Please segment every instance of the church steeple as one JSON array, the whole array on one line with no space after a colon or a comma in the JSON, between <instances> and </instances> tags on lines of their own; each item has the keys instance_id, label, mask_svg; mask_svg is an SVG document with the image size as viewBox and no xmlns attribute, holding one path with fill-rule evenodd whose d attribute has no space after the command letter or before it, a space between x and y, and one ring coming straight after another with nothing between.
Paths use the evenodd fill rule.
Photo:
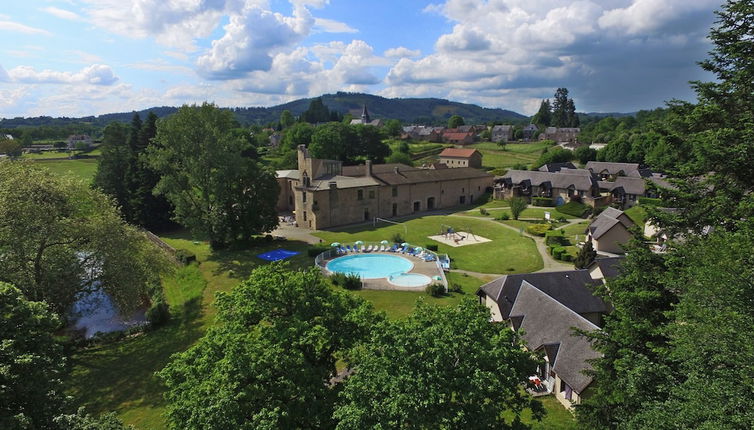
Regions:
<instances>
[{"instance_id":1,"label":"church steeple","mask_svg":"<svg viewBox=\"0 0 754 430\"><path fill-rule=\"evenodd\" d=\"M367 109L366 104L364 104L363 109L363 111L361 117L362 124L368 124L371 122L370 119Z\"/></svg>"}]
</instances>

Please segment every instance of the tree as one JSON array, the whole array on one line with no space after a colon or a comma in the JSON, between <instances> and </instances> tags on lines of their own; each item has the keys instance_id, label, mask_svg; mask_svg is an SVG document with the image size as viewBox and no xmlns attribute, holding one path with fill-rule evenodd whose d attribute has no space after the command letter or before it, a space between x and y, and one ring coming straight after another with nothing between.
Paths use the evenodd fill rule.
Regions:
<instances>
[{"instance_id":1,"label":"tree","mask_svg":"<svg viewBox=\"0 0 754 430\"><path fill-rule=\"evenodd\" d=\"M52 427L52 421L62 408L65 400L62 379L65 374L66 364L62 348L55 340L52 333L60 327L60 321L45 303L28 301L20 290L9 284L0 282L0 359L0 428L7 429L46 428Z\"/></svg>"},{"instance_id":2,"label":"tree","mask_svg":"<svg viewBox=\"0 0 754 430\"><path fill-rule=\"evenodd\" d=\"M460 126L465 125L464 118L459 115L453 115L449 118L448 123L448 128L454 129L459 127Z\"/></svg>"},{"instance_id":3,"label":"tree","mask_svg":"<svg viewBox=\"0 0 754 430\"><path fill-rule=\"evenodd\" d=\"M299 145L309 146L314 129L309 123L303 122L301 123L296 123L287 129L285 131L283 136L282 145L286 150L291 150L296 151Z\"/></svg>"},{"instance_id":4,"label":"tree","mask_svg":"<svg viewBox=\"0 0 754 430\"><path fill-rule=\"evenodd\" d=\"M63 414L55 417L54 421L56 430L134 430L133 426L127 426L122 423L115 413L109 413L98 417L86 413L82 406L75 414Z\"/></svg>"},{"instance_id":5,"label":"tree","mask_svg":"<svg viewBox=\"0 0 754 430\"><path fill-rule=\"evenodd\" d=\"M552 146L543 152L543 153L534 164L533 167L536 168L546 164L567 162L573 160L574 156L573 151L565 149L559 146Z\"/></svg>"},{"instance_id":6,"label":"tree","mask_svg":"<svg viewBox=\"0 0 754 430\"><path fill-rule=\"evenodd\" d=\"M589 161L593 161L596 160L597 152L596 150L586 145L576 148L573 152L573 156L578 159L581 164L585 164Z\"/></svg>"},{"instance_id":7,"label":"tree","mask_svg":"<svg viewBox=\"0 0 754 430\"><path fill-rule=\"evenodd\" d=\"M574 260L574 265L576 269L585 269L596 259L597 253L594 249L591 240L588 240L579 250L578 254Z\"/></svg>"},{"instance_id":8,"label":"tree","mask_svg":"<svg viewBox=\"0 0 754 430\"><path fill-rule=\"evenodd\" d=\"M0 137L0 154L6 154L12 157L17 157L21 155L22 151L22 147L20 143L13 139L7 139L3 137Z\"/></svg>"},{"instance_id":9,"label":"tree","mask_svg":"<svg viewBox=\"0 0 754 430\"><path fill-rule=\"evenodd\" d=\"M381 318L373 314L369 305L359 298L331 288L316 268L305 271L291 271L284 264L275 263L254 269L249 278L228 293L220 293L217 298L218 322L198 343L185 352L175 355L171 363L158 374L167 385L168 417L171 427L181 429L276 428L333 428L332 414L338 390L329 382L336 374L336 359L369 335L373 322L379 322Z\"/></svg>"},{"instance_id":10,"label":"tree","mask_svg":"<svg viewBox=\"0 0 754 430\"><path fill-rule=\"evenodd\" d=\"M550 127L552 120L552 115L550 103L548 99L544 99L541 103L538 111L532 119L532 123L540 127Z\"/></svg>"},{"instance_id":11,"label":"tree","mask_svg":"<svg viewBox=\"0 0 754 430\"><path fill-rule=\"evenodd\" d=\"M521 213L528 207L528 203L526 198L520 197L514 197L509 200L511 214L514 220L518 220Z\"/></svg>"},{"instance_id":12,"label":"tree","mask_svg":"<svg viewBox=\"0 0 754 430\"><path fill-rule=\"evenodd\" d=\"M402 128L401 121L396 119L390 119L385 122L384 128L387 135L391 137L399 137L402 132Z\"/></svg>"},{"instance_id":13,"label":"tree","mask_svg":"<svg viewBox=\"0 0 754 430\"><path fill-rule=\"evenodd\" d=\"M126 177L133 155L127 143L128 135L128 129L126 125L118 122L112 122L105 127L103 134L103 141L101 147L102 154L98 162L93 185L114 199L116 204L124 214L130 213L129 200L130 191Z\"/></svg>"},{"instance_id":14,"label":"tree","mask_svg":"<svg viewBox=\"0 0 754 430\"><path fill-rule=\"evenodd\" d=\"M280 125L285 129L290 127L295 123L295 119L289 110L285 109L281 114L280 119Z\"/></svg>"},{"instance_id":15,"label":"tree","mask_svg":"<svg viewBox=\"0 0 754 430\"><path fill-rule=\"evenodd\" d=\"M579 120L576 114L574 101L568 98L568 90L565 88L558 88L554 96L554 100L552 106L552 117L551 124L556 127L579 127Z\"/></svg>"},{"instance_id":16,"label":"tree","mask_svg":"<svg viewBox=\"0 0 754 430\"><path fill-rule=\"evenodd\" d=\"M386 157L390 155L391 151L389 146L382 141L382 136L378 128L370 125L359 125L351 126L356 138L356 144L347 146L352 152L349 161L354 161L358 158L362 158L371 160L379 164L383 163Z\"/></svg>"},{"instance_id":17,"label":"tree","mask_svg":"<svg viewBox=\"0 0 754 430\"><path fill-rule=\"evenodd\" d=\"M413 162L409 154L399 151L394 151L386 160L387 163L391 163L404 164L409 166L413 166Z\"/></svg>"},{"instance_id":18,"label":"tree","mask_svg":"<svg viewBox=\"0 0 754 430\"><path fill-rule=\"evenodd\" d=\"M355 371L346 381L334 414L339 429L391 428L434 429L449 428L519 428L521 411L529 406L537 417L541 417L542 406L523 392L520 387L537 368L529 353L524 350L516 333L503 325L489 324L489 309L470 300L465 300L455 307L427 306L421 302L407 319L380 322L375 328L370 339L353 350L350 355Z\"/></svg>"},{"instance_id":19,"label":"tree","mask_svg":"<svg viewBox=\"0 0 754 430\"><path fill-rule=\"evenodd\" d=\"M0 163L0 280L14 284L31 300L47 302L54 311L61 315L66 314L78 293L100 288L109 294L122 311L128 311L144 304L151 292L160 286L160 275L168 266L164 254L155 248L142 233L124 222L110 200L99 191L72 177L56 175L33 162Z\"/></svg>"},{"instance_id":20,"label":"tree","mask_svg":"<svg viewBox=\"0 0 754 430\"><path fill-rule=\"evenodd\" d=\"M175 207L175 220L198 234L207 235L213 247L218 248L237 243L245 243L254 235L270 231L276 227L278 222L275 206L277 201L278 187L274 172L256 160L256 152L250 141L249 133L238 129L232 112L220 109L212 104L205 103L200 106L182 106L177 113L159 122L157 128L156 144L147 149L145 159L148 165L162 176L155 189L157 193L165 196Z\"/></svg>"},{"instance_id":21,"label":"tree","mask_svg":"<svg viewBox=\"0 0 754 430\"><path fill-rule=\"evenodd\" d=\"M568 99L566 107L567 127L571 127L574 128L579 127L580 123L579 117L578 117L573 99Z\"/></svg>"},{"instance_id":22,"label":"tree","mask_svg":"<svg viewBox=\"0 0 754 430\"><path fill-rule=\"evenodd\" d=\"M317 158L339 160L345 162L350 162L353 158L354 152L353 144L356 140L354 129L350 126L340 123L330 123L319 126L315 129L312 135L309 149L313 157Z\"/></svg>"},{"instance_id":23,"label":"tree","mask_svg":"<svg viewBox=\"0 0 754 430\"><path fill-rule=\"evenodd\" d=\"M301 116L301 120L313 124L327 122L331 121L331 114L328 108L324 104L321 97L316 97L318 98L312 99L307 110L303 112Z\"/></svg>"}]
</instances>

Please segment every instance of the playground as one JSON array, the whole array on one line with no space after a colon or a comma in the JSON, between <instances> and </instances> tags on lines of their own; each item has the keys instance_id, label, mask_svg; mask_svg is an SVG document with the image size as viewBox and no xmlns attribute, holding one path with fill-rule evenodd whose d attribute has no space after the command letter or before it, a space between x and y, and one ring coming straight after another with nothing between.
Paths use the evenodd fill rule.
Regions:
<instances>
[{"instance_id":1,"label":"playground","mask_svg":"<svg viewBox=\"0 0 754 430\"><path fill-rule=\"evenodd\" d=\"M468 231L457 231L452 226L446 225L442 225L440 234L427 237L430 239L454 247L458 247L479 244L489 242L492 240L490 239L476 235L473 232L470 228L465 229Z\"/></svg>"}]
</instances>

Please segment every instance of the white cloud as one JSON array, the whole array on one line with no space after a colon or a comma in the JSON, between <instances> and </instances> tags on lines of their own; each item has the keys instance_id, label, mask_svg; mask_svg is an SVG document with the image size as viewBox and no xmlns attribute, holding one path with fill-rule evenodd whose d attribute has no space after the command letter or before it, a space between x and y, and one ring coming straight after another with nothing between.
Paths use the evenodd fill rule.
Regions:
<instances>
[{"instance_id":1,"label":"white cloud","mask_svg":"<svg viewBox=\"0 0 754 430\"><path fill-rule=\"evenodd\" d=\"M102 86L107 86L112 85L119 79L114 74L111 68L106 65L94 64L74 73L49 70L38 71L31 67L27 66L19 66L9 70L7 74L11 81L16 83L35 84L84 84Z\"/></svg>"},{"instance_id":2,"label":"white cloud","mask_svg":"<svg viewBox=\"0 0 754 430\"><path fill-rule=\"evenodd\" d=\"M69 20L77 21L81 21L82 17L75 13L71 11L51 6L42 8L40 10L47 13L59 18Z\"/></svg>"},{"instance_id":3,"label":"white cloud","mask_svg":"<svg viewBox=\"0 0 754 430\"><path fill-rule=\"evenodd\" d=\"M305 7L295 7L292 18L254 6L246 8L241 14L232 15L228 24L224 27L225 33L220 39L213 41L211 50L197 59L199 74L210 79L232 79L245 76L248 72L271 69L273 55L281 49L291 46L309 34L314 23L314 19Z\"/></svg>"},{"instance_id":4,"label":"white cloud","mask_svg":"<svg viewBox=\"0 0 754 430\"><path fill-rule=\"evenodd\" d=\"M397 47L389 49L384 52L384 56L390 58L411 58L418 57L422 54L420 50L412 50L402 46Z\"/></svg>"},{"instance_id":5,"label":"white cloud","mask_svg":"<svg viewBox=\"0 0 754 430\"><path fill-rule=\"evenodd\" d=\"M28 34L35 34L49 36L53 35L49 31L29 26L19 23L13 21L5 20L0 20L0 31L5 31L21 33Z\"/></svg>"},{"instance_id":6,"label":"white cloud","mask_svg":"<svg viewBox=\"0 0 754 430\"><path fill-rule=\"evenodd\" d=\"M315 18L314 25L315 31L329 33L358 33L358 30L353 28L346 23L334 20L321 18Z\"/></svg>"},{"instance_id":7,"label":"white cloud","mask_svg":"<svg viewBox=\"0 0 754 430\"><path fill-rule=\"evenodd\" d=\"M10 81L10 78L8 74L2 66L1 64L0 66L0 82L6 82Z\"/></svg>"}]
</instances>

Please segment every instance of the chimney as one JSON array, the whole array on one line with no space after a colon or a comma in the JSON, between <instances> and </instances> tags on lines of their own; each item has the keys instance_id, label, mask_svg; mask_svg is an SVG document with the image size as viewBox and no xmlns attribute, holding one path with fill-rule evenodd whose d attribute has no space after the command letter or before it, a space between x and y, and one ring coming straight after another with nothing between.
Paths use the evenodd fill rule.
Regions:
<instances>
[{"instance_id":1,"label":"chimney","mask_svg":"<svg viewBox=\"0 0 754 430\"><path fill-rule=\"evenodd\" d=\"M366 172L365 171L365 176L370 177L372 177L372 161L370 160L366 160L365 164L365 168Z\"/></svg>"},{"instance_id":2,"label":"chimney","mask_svg":"<svg viewBox=\"0 0 754 430\"><path fill-rule=\"evenodd\" d=\"M399 171L399 167L397 166L395 166L394 169L394 173L398 174L400 173Z\"/></svg>"}]
</instances>

